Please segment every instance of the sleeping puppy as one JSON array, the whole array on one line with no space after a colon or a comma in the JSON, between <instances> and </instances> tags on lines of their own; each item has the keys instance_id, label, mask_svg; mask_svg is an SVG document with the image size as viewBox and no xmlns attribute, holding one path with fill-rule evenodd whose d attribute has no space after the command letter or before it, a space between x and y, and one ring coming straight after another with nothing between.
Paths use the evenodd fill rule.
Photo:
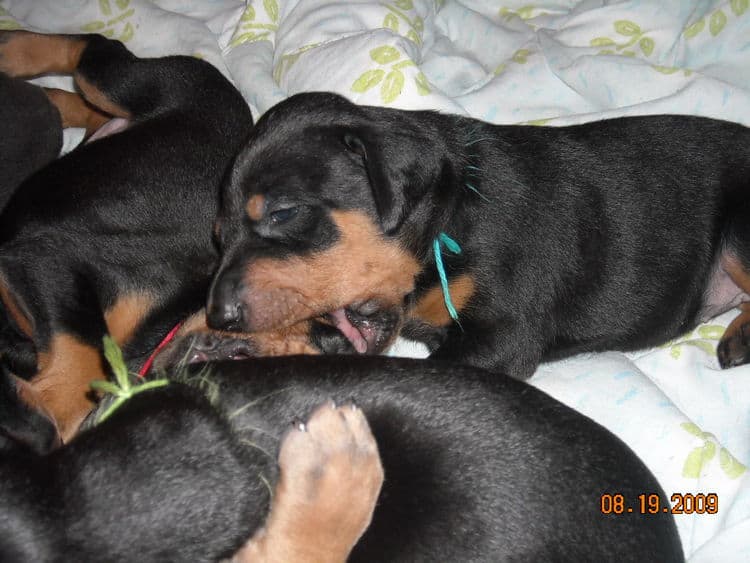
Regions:
<instances>
[{"instance_id":1,"label":"sleeping puppy","mask_svg":"<svg viewBox=\"0 0 750 563\"><path fill-rule=\"evenodd\" d=\"M350 561L683 561L674 519L669 513L640 514L637 495L659 494L662 508L671 506L657 481L630 449L604 428L525 383L475 368L438 362L379 357L290 356L196 366L177 383L136 395L105 420L46 457L16 455L1 462L0 521L5 532L0 539L0 559L44 561L76 554L78 559L209 561L232 553L256 530L243 555L263 549L291 554L276 561L337 561L346 555L374 512L371 523L351 553ZM632 512L603 515L601 505L604 494L622 494ZM291 419L312 416L308 425L297 424L285 440L303 440L303 444L281 442L281 481L275 463L280 442ZM269 505L269 486L276 491L264 532L257 532ZM366 423L354 414L365 413L378 447L367 441ZM386 477L375 505L383 469ZM318 553L310 560L296 553ZM325 431L317 418L326 417Z\"/></svg>"},{"instance_id":2,"label":"sleeping puppy","mask_svg":"<svg viewBox=\"0 0 750 563\"><path fill-rule=\"evenodd\" d=\"M745 301L750 287L750 199L746 191L750 176L750 130L739 125L697 117L661 116L623 118L567 127L497 126L467 118L430 112L358 106L333 93L304 93L285 100L263 115L237 159L224 189L218 232L223 257L208 297L207 321L210 328L227 331L267 331L326 313L348 339L352 350L367 350L369 315L391 312L393 318L406 319L402 334L428 340L436 358L452 359L526 378L542 362L585 351L630 350L661 344L705 320ZM723 368L747 362L750 344L743 336L750 313L746 308L721 339L718 355Z\"/></svg>"}]
</instances>

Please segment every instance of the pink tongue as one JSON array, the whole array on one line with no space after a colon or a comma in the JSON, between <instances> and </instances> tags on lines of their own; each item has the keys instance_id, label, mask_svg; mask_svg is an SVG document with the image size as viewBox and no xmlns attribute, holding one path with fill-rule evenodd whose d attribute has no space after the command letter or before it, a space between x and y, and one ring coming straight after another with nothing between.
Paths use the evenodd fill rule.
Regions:
<instances>
[{"instance_id":1,"label":"pink tongue","mask_svg":"<svg viewBox=\"0 0 750 563\"><path fill-rule=\"evenodd\" d=\"M352 344L357 352L363 354L367 352L367 342L358 329L355 328L347 318L343 308L329 313L329 314L335 325Z\"/></svg>"}]
</instances>

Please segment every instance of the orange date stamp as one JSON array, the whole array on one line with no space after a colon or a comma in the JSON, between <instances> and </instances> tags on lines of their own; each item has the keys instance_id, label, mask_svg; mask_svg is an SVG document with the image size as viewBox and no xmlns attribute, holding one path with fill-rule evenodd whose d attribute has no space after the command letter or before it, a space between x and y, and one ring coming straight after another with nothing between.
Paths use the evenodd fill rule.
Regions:
<instances>
[{"instance_id":1,"label":"orange date stamp","mask_svg":"<svg viewBox=\"0 0 750 563\"><path fill-rule=\"evenodd\" d=\"M627 499L624 494L614 493L615 494L605 493L600 496L600 510L602 514L612 514L616 515L627 514L658 514L662 513L677 514L717 514L719 507L718 495L714 493L699 494L683 493L673 493L668 502L663 497L656 493L646 494L640 494L634 499Z\"/></svg>"}]
</instances>

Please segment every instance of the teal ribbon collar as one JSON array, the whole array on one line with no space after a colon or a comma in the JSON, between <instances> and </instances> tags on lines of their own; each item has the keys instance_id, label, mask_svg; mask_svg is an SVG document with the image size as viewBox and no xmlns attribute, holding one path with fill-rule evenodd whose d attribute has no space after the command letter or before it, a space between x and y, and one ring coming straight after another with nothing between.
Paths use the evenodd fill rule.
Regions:
<instances>
[{"instance_id":1,"label":"teal ribbon collar","mask_svg":"<svg viewBox=\"0 0 750 563\"><path fill-rule=\"evenodd\" d=\"M446 233L442 232L433 240L433 251L437 270L441 285L444 302L450 316L454 321L458 322L458 313L451 299L449 286L442 255L443 247L455 255L461 254L462 250L459 244Z\"/></svg>"}]
</instances>

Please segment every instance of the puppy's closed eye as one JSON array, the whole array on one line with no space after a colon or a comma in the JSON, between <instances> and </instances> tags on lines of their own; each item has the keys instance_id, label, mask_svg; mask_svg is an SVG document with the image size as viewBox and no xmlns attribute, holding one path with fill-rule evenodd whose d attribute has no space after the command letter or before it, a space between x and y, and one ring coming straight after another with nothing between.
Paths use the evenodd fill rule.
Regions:
<instances>
[{"instance_id":1,"label":"puppy's closed eye","mask_svg":"<svg viewBox=\"0 0 750 563\"><path fill-rule=\"evenodd\" d=\"M297 216L300 210L298 206L290 206L274 210L269 213L269 219L271 223L276 225L285 223Z\"/></svg>"},{"instance_id":2,"label":"puppy's closed eye","mask_svg":"<svg viewBox=\"0 0 750 563\"><path fill-rule=\"evenodd\" d=\"M269 207L268 213L259 221L252 224L252 228L255 233L267 241L296 246L303 242L305 246L314 246L314 241L325 240L335 237L335 233L328 231L334 227L327 228L329 222L324 219L325 215L324 211L319 207L299 204L287 204L276 207ZM326 233L331 236L325 238Z\"/></svg>"}]
</instances>

